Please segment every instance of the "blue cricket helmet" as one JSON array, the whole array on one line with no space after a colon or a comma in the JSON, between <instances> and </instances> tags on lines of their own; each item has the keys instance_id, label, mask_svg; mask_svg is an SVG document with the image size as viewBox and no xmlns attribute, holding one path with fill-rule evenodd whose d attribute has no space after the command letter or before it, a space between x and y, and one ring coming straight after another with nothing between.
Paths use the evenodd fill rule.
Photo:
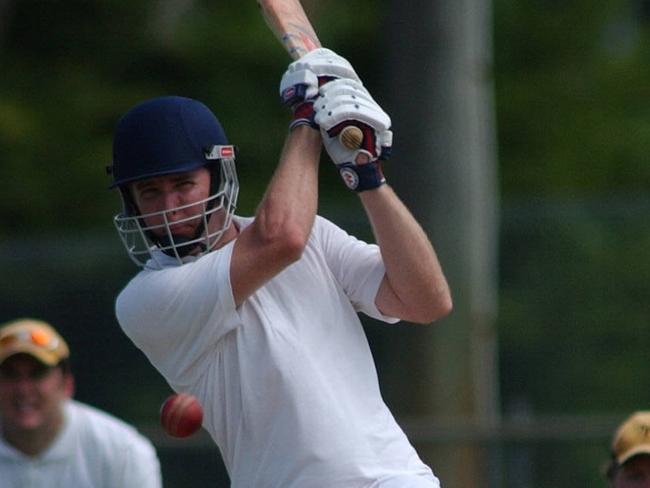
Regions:
<instances>
[{"instance_id":1,"label":"blue cricket helmet","mask_svg":"<svg viewBox=\"0 0 650 488\"><path fill-rule=\"evenodd\" d=\"M123 211L114 217L114 223L130 258L138 265L160 267L156 250L173 257L181 264L188 255L197 257L214 249L231 224L236 206L239 188L235 165L235 147L228 144L223 128L214 114L202 103L193 99L175 96L166 96L145 101L132 108L118 122L113 143L113 164L109 171L113 177L111 188L118 187L122 197ZM129 183L153 177L196 170L204 166L208 167L211 175L210 194L207 198L181 207L164 209L144 215L137 208L128 188ZM167 215L188 206L197 207L197 213L187 219L200 221L194 236L178 236L173 233ZM164 225L147 225L146 220L157 216L164 220ZM210 225L211 215L222 213L221 225Z\"/></svg>"},{"instance_id":2,"label":"blue cricket helmet","mask_svg":"<svg viewBox=\"0 0 650 488\"><path fill-rule=\"evenodd\" d=\"M113 141L113 164L111 170L113 178L111 188L135 181L151 177L194 170L211 162L206 156L211 147L229 144L225 133L216 116L201 102L188 98L176 96L165 96L144 101L129 110L118 122Z\"/></svg>"}]
</instances>

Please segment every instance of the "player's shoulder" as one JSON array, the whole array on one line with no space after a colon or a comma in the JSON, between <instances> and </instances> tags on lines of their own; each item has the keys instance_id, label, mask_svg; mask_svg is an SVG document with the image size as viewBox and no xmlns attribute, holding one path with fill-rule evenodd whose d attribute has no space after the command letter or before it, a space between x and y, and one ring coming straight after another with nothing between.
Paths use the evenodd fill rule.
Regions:
<instances>
[{"instance_id":1,"label":"player's shoulder","mask_svg":"<svg viewBox=\"0 0 650 488\"><path fill-rule=\"evenodd\" d=\"M133 277L129 281L119 293L116 300L116 309L127 308L154 307L171 294L187 280L190 279L191 270L198 261L180 265L176 263L172 265L157 268L155 267L145 268L141 270Z\"/></svg>"}]
</instances>

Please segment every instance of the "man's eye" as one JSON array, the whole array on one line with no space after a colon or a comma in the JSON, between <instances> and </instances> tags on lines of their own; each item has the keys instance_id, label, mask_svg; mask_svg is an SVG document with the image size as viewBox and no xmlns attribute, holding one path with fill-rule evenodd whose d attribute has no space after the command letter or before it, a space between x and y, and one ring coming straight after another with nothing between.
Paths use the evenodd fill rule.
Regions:
<instances>
[{"instance_id":1,"label":"man's eye","mask_svg":"<svg viewBox=\"0 0 650 488\"><path fill-rule=\"evenodd\" d=\"M145 199L150 199L155 197L157 193L156 190L152 189L148 189L140 192L140 198Z\"/></svg>"},{"instance_id":2,"label":"man's eye","mask_svg":"<svg viewBox=\"0 0 650 488\"><path fill-rule=\"evenodd\" d=\"M50 369L48 368L37 368L30 373L30 378L34 380L39 380L44 378L50 373Z\"/></svg>"},{"instance_id":3,"label":"man's eye","mask_svg":"<svg viewBox=\"0 0 650 488\"><path fill-rule=\"evenodd\" d=\"M18 375L15 371L11 370L0 370L0 378L4 380L12 380L17 379Z\"/></svg>"},{"instance_id":4,"label":"man's eye","mask_svg":"<svg viewBox=\"0 0 650 488\"><path fill-rule=\"evenodd\" d=\"M12 370L0 370L0 378L6 381L15 381L23 377L28 378L32 380L40 380L46 377L50 372L50 368L44 367L39 367L32 370L25 374Z\"/></svg>"}]
</instances>

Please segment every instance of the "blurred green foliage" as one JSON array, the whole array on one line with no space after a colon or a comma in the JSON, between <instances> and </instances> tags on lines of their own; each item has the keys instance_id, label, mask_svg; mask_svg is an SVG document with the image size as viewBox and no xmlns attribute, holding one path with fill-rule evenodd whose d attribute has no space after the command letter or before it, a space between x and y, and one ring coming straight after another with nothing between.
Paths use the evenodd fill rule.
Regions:
<instances>
[{"instance_id":1,"label":"blurred green foliage","mask_svg":"<svg viewBox=\"0 0 650 488\"><path fill-rule=\"evenodd\" d=\"M495 72L502 190L505 196L547 195L574 196L628 192L647 192L650 187L650 166L648 162L648 143L650 136L650 25L646 2L623 0L575 0L563 2L495 0Z\"/></svg>"},{"instance_id":2,"label":"blurred green foliage","mask_svg":"<svg viewBox=\"0 0 650 488\"><path fill-rule=\"evenodd\" d=\"M503 408L523 400L536 412L578 412L621 411L649 406L648 372L644 364L650 341L650 301L648 295L650 232L650 165L648 161L650 133L650 16L648 2L620 0L553 2L495 0L495 75L502 199L500 313L499 322Z\"/></svg>"},{"instance_id":3,"label":"blurred green foliage","mask_svg":"<svg viewBox=\"0 0 650 488\"><path fill-rule=\"evenodd\" d=\"M1 250L6 259L0 297L3 315L39 315L65 327L76 355L79 396L137 421L150 421L152 408L167 391L161 379L118 330L112 315L112 299L134 270L118 246L109 221L120 205L103 168L110 163L112 130L121 114L141 99L173 93L201 99L215 110L240 152L238 165L242 188L239 213L251 214L275 165L289 116L276 97L278 82L289 60L262 21L253 1L13 0L0 13L0 167ZM498 324L503 411L523 402L536 413L625 412L650 405L647 353L650 343L650 258L650 163L650 8L644 0L494 0L494 77L502 206ZM383 33L392 26L382 15L389 0L308 1L323 42L348 56L369 86L380 77ZM322 191L325 202L345 199L334 177L326 176ZM566 486L591 486L600 459L582 470L583 481ZM102 243L78 236L111 235ZM388 342L394 332L383 331ZM87 347L106 343L113 347ZM380 336L370 329L371 340Z\"/></svg>"},{"instance_id":4,"label":"blurred green foliage","mask_svg":"<svg viewBox=\"0 0 650 488\"><path fill-rule=\"evenodd\" d=\"M146 98L174 94L197 98L209 105L223 122L230 140L241 148L238 168L244 188L239 205L245 214L252 212L275 165L284 137L289 113L278 104L277 86L289 59L264 24L254 2L160 1L47 1L23 0L12 2L3 17L0 44L0 178L11 183L0 196L0 210L11 217L0 231L0 235L31 234L54 229L64 230L101 228L118 207L118 198L104 191L110 181L103 168L110 163L112 131L119 117L134 104ZM368 0L335 3L322 14L322 39L328 39L328 45L359 57L365 43L355 43L356 35L371 43L372 16L360 27L350 13ZM355 50L344 47L354 43Z\"/></svg>"}]
</instances>

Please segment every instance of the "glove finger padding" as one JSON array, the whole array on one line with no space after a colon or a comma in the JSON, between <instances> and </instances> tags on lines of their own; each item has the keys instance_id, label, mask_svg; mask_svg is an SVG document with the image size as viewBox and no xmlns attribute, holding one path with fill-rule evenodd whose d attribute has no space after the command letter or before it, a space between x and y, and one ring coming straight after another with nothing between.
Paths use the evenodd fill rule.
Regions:
<instances>
[{"instance_id":1,"label":"glove finger padding","mask_svg":"<svg viewBox=\"0 0 650 488\"><path fill-rule=\"evenodd\" d=\"M351 64L344 58L327 48L319 48L311 51L301 58L293 63L298 68L311 70L318 78L325 77L334 79L338 78L355 80L361 84L361 81Z\"/></svg>"},{"instance_id":2,"label":"glove finger padding","mask_svg":"<svg viewBox=\"0 0 650 488\"><path fill-rule=\"evenodd\" d=\"M352 94L348 95L344 93L329 99L324 99L325 104L320 104L321 98L317 99L316 106L317 115L322 121L320 126L326 129L330 126L337 125L340 121L347 120L357 120L365 123L380 131L389 130L391 123L390 118L378 105L375 101L370 98L361 97L357 94Z\"/></svg>"},{"instance_id":3,"label":"glove finger padding","mask_svg":"<svg viewBox=\"0 0 650 488\"><path fill-rule=\"evenodd\" d=\"M316 97L320 85L327 81L340 78L352 79L361 82L352 65L344 58L325 48L319 48L310 52L298 60L291 63L282 78L280 85L280 96L283 103L291 106L297 102Z\"/></svg>"},{"instance_id":4,"label":"glove finger padding","mask_svg":"<svg viewBox=\"0 0 650 488\"><path fill-rule=\"evenodd\" d=\"M353 80L341 80L333 81L322 87L318 99L314 102L315 122L320 128L323 141L327 152L337 166L344 181L349 188L359 192L375 188L385 183L385 179L382 173L379 159L385 159L389 157L392 144L391 120L361 84ZM349 149L339 139L339 134L349 126L354 126L360 129L362 136L361 146L356 149Z\"/></svg>"},{"instance_id":5,"label":"glove finger padding","mask_svg":"<svg viewBox=\"0 0 650 488\"><path fill-rule=\"evenodd\" d=\"M314 104L315 116L315 123L320 127L326 149L335 164L354 163L360 152L367 153L371 161L378 159L387 159L392 145L391 119L381 108L362 85L352 80L335 80L322 87L319 96ZM351 125L359 127L364 135L360 149L349 149L339 142L337 135L346 127Z\"/></svg>"},{"instance_id":6,"label":"glove finger padding","mask_svg":"<svg viewBox=\"0 0 650 488\"><path fill-rule=\"evenodd\" d=\"M290 65L288 70L284 74L281 80L280 87L280 96L283 104L291 106L298 102L313 98L318 94L319 84L317 75L308 69L300 69L296 70Z\"/></svg>"},{"instance_id":7,"label":"glove finger padding","mask_svg":"<svg viewBox=\"0 0 650 488\"><path fill-rule=\"evenodd\" d=\"M299 125L309 125L314 128L318 128L314 121L313 102L319 92L319 87L334 79L341 78L348 78L360 81L356 73L349 62L329 49L320 48L310 52L298 60L291 63L281 79L280 88L280 97L283 104L291 107L294 115L290 126L290 130Z\"/></svg>"}]
</instances>

